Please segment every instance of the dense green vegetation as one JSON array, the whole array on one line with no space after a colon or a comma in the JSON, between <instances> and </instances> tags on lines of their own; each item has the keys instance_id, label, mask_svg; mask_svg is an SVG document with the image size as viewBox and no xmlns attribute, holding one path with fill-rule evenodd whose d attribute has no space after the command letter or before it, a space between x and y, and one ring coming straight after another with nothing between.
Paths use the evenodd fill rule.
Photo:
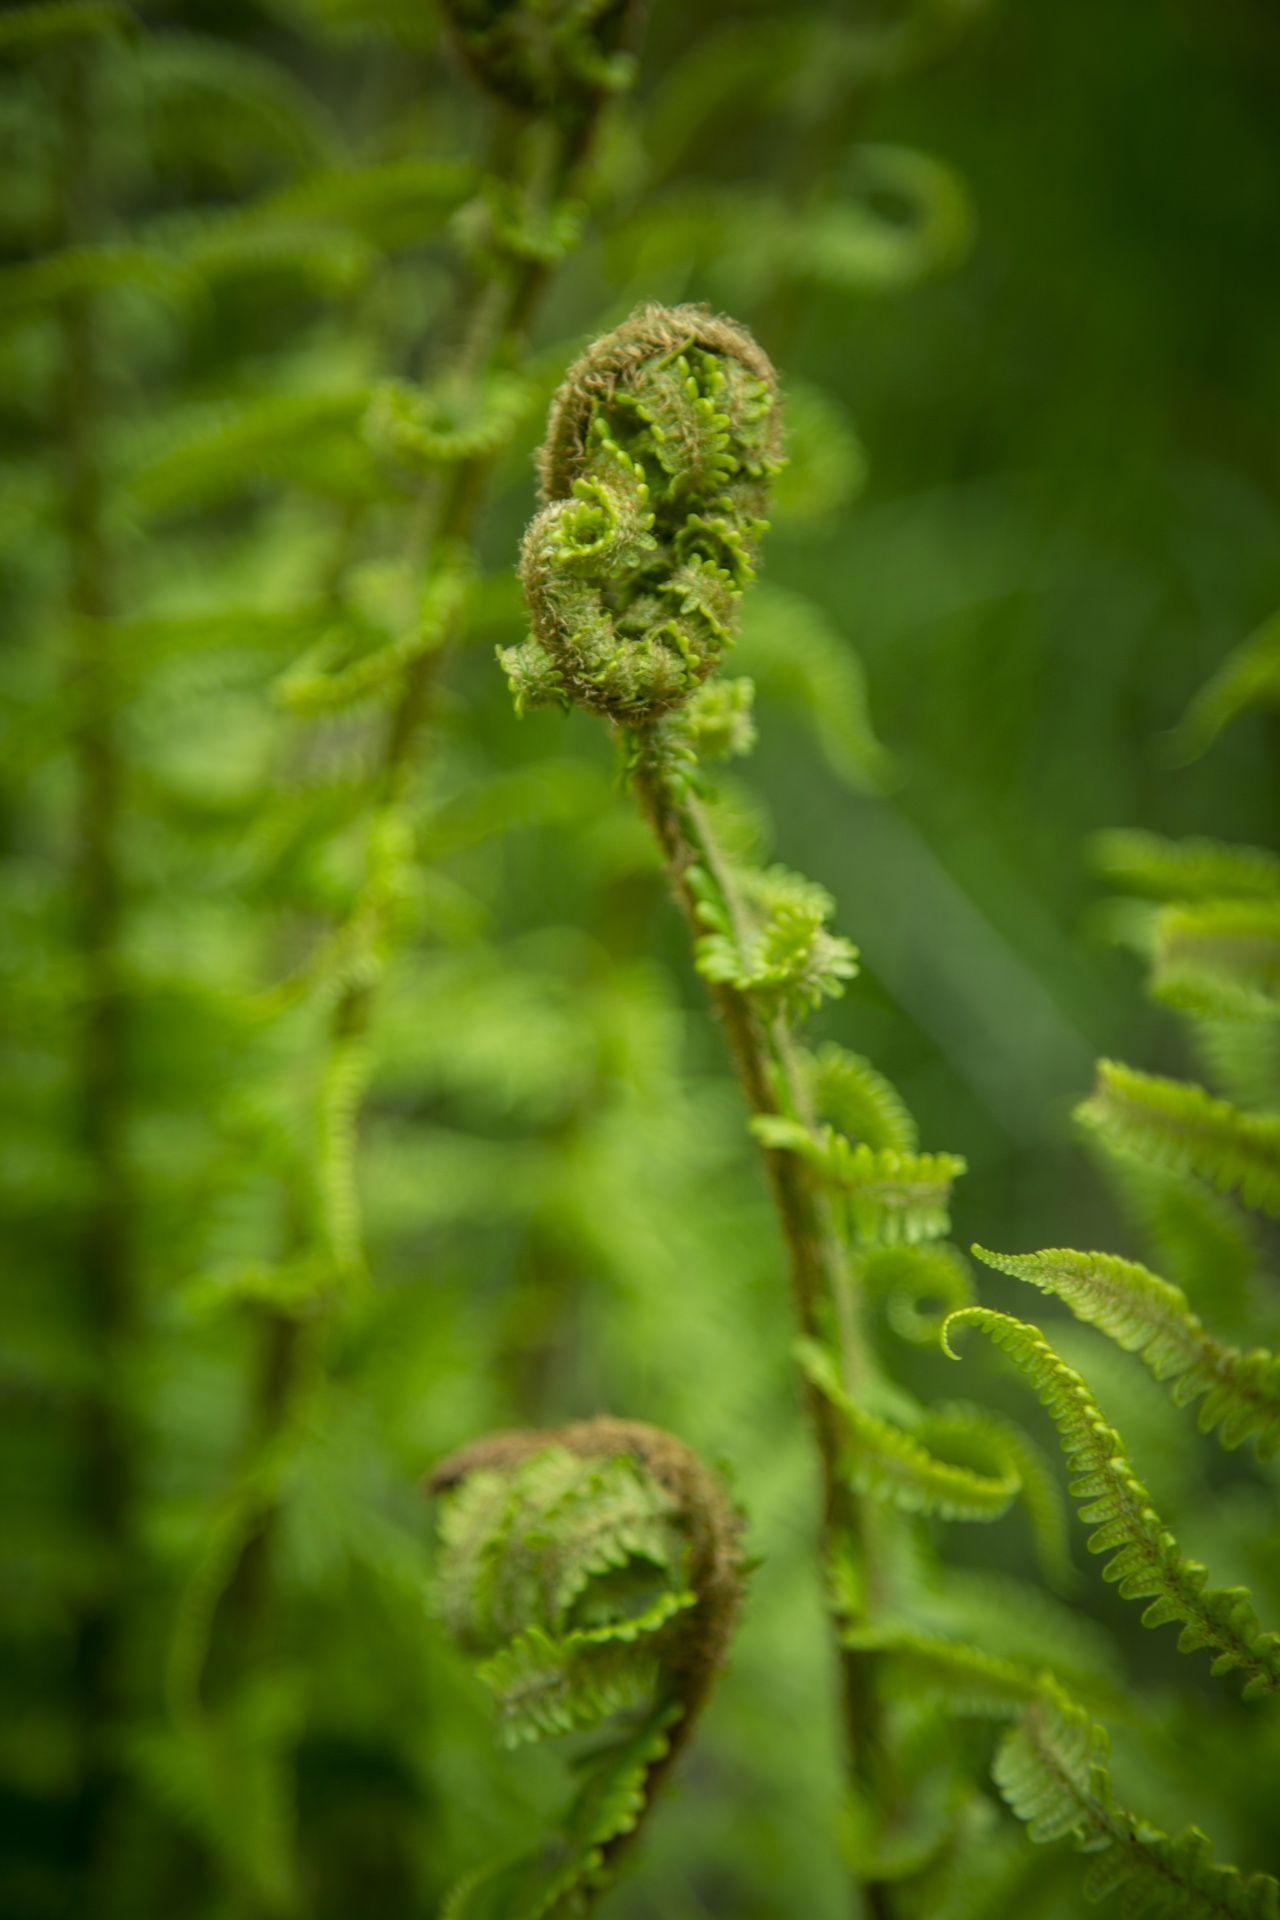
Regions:
<instances>
[{"instance_id":1,"label":"dense green vegetation","mask_svg":"<svg viewBox=\"0 0 1280 1920\"><path fill-rule=\"evenodd\" d=\"M1264 0L1057 9L957 0L787 6L300 0L146 7L54 0L0 11L0 475L4 1238L0 1908L37 1915L569 1915L607 1892L616 1915L1070 1916L1086 1893L1137 1913L1274 1915L1280 1557L1277 1552L1280 881L1274 846L1279 362L1272 313L1280 32ZM648 302L708 302L752 330L783 385L742 334L647 336L632 397L589 394L542 462L546 507L514 573L552 393L586 345Z\"/></svg>"}]
</instances>

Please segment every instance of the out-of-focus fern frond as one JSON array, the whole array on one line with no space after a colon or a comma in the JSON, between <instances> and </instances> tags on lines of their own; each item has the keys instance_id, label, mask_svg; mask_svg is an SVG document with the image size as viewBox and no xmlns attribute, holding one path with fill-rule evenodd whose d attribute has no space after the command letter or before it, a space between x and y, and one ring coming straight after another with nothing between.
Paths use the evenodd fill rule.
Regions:
<instances>
[{"instance_id":1,"label":"out-of-focus fern frond","mask_svg":"<svg viewBox=\"0 0 1280 1920\"><path fill-rule=\"evenodd\" d=\"M867 482L868 457L847 410L820 389L803 382L788 381L786 396L787 420L787 463L775 482L772 519L792 529L814 523L825 524L830 516L856 499Z\"/></svg>"},{"instance_id":2,"label":"out-of-focus fern frond","mask_svg":"<svg viewBox=\"0 0 1280 1920\"><path fill-rule=\"evenodd\" d=\"M853 1141L863 1142L876 1151L889 1150L911 1155L918 1149L918 1132L914 1120L896 1089L868 1060L831 1042L824 1043L812 1059L811 1069L814 1101L817 1111Z\"/></svg>"},{"instance_id":3,"label":"out-of-focus fern frond","mask_svg":"<svg viewBox=\"0 0 1280 1920\"><path fill-rule=\"evenodd\" d=\"M884 1297L889 1323L901 1337L918 1344L934 1344L948 1315L974 1299L969 1266L957 1248L942 1244L901 1244L861 1249L858 1258L861 1283L872 1297Z\"/></svg>"},{"instance_id":4,"label":"out-of-focus fern frond","mask_svg":"<svg viewBox=\"0 0 1280 1920\"><path fill-rule=\"evenodd\" d=\"M1227 1102L1214 1098L1198 1085L1146 1074L1108 1060L1101 1060L1094 1094L1076 1110L1078 1119L1112 1145L1178 1172L1194 1173L1211 1182L1220 1191L1238 1190L1245 1203L1271 1213L1280 1212L1280 1120L1246 1114Z\"/></svg>"},{"instance_id":5,"label":"out-of-focus fern frond","mask_svg":"<svg viewBox=\"0 0 1280 1920\"><path fill-rule=\"evenodd\" d=\"M190 32L168 31L147 36L138 49L137 71L151 110L162 109L177 129L196 116L197 137L206 134L206 118L211 112L222 116L224 139L231 131L242 142L249 138L297 163L317 163L331 153L338 137L314 94L277 61L262 56L246 45Z\"/></svg>"},{"instance_id":6,"label":"out-of-focus fern frond","mask_svg":"<svg viewBox=\"0 0 1280 1920\"><path fill-rule=\"evenodd\" d=\"M1229 898L1280 900L1280 858L1265 849L1227 844L1204 838L1170 840L1152 833L1123 829L1102 831L1091 840L1092 865L1104 877L1119 888L1159 900L1197 900Z\"/></svg>"},{"instance_id":7,"label":"out-of-focus fern frond","mask_svg":"<svg viewBox=\"0 0 1280 1920\"><path fill-rule=\"evenodd\" d=\"M897 771L891 755L876 738L871 724L864 673L855 650L814 603L789 589L761 585L745 600L738 657L763 694L798 707L814 727L825 756L835 772L858 791L883 792L897 784Z\"/></svg>"},{"instance_id":8,"label":"out-of-focus fern frond","mask_svg":"<svg viewBox=\"0 0 1280 1920\"><path fill-rule=\"evenodd\" d=\"M1217 1430L1223 1447L1234 1448L1253 1434L1260 1459L1270 1458L1280 1447L1280 1359L1261 1348L1245 1355L1213 1338L1189 1307L1183 1292L1137 1263L1113 1255L1052 1249L1021 1256L996 1254L975 1246L973 1252L989 1266L1025 1280L1064 1301L1080 1319L1101 1329L1126 1350L1138 1353L1158 1380L1171 1382L1174 1401L1180 1406L1206 1394L1197 1420L1202 1432Z\"/></svg>"},{"instance_id":9,"label":"out-of-focus fern frond","mask_svg":"<svg viewBox=\"0 0 1280 1920\"><path fill-rule=\"evenodd\" d=\"M1197 1015L1272 1018L1280 1013L1280 896L1266 900L1211 899L1166 907L1156 918L1150 988L1156 998Z\"/></svg>"},{"instance_id":10,"label":"out-of-focus fern frond","mask_svg":"<svg viewBox=\"0 0 1280 1920\"><path fill-rule=\"evenodd\" d=\"M1120 1435L1107 1424L1083 1378L1061 1359L1037 1328L992 1309L976 1306L960 1309L944 1326L943 1343L949 1353L952 1328L977 1325L1005 1352L1034 1387L1058 1429L1062 1446L1075 1477L1070 1489L1075 1498L1088 1501L1080 1517L1094 1528L1088 1542L1090 1552L1114 1554L1103 1569L1103 1578L1118 1583L1122 1597L1150 1599L1142 1623L1152 1627L1176 1621L1184 1622L1178 1645L1186 1653L1202 1646L1215 1652L1214 1673L1241 1669L1247 1698L1280 1690L1280 1635L1262 1630L1246 1588L1210 1589L1205 1567L1184 1557L1174 1537L1164 1525L1126 1457Z\"/></svg>"},{"instance_id":11,"label":"out-of-focus fern frond","mask_svg":"<svg viewBox=\"0 0 1280 1920\"><path fill-rule=\"evenodd\" d=\"M1194 1827L1173 1838L1116 1804L1107 1763L1108 1743L1105 1731L1056 1687L1046 1687L1027 1707L1019 1725L1004 1737L992 1768L996 1782L1015 1815L1028 1824L1030 1839L1045 1843L1071 1834L1080 1850L1100 1856L1085 1877L1085 1897L1098 1901L1111 1891L1122 1890L1125 1914L1158 1920L1193 1914L1200 1920L1275 1920L1280 1911L1280 1886L1271 1876L1259 1873L1246 1880L1235 1867L1214 1865L1210 1841Z\"/></svg>"},{"instance_id":12,"label":"out-of-focus fern frond","mask_svg":"<svg viewBox=\"0 0 1280 1920\"><path fill-rule=\"evenodd\" d=\"M368 390L359 388L262 394L242 403L201 410L184 430L167 434L159 452L141 463L133 476L132 491L140 505L156 513L220 500L264 481L293 485L341 499L378 498L385 484L355 429L368 404Z\"/></svg>"}]
</instances>

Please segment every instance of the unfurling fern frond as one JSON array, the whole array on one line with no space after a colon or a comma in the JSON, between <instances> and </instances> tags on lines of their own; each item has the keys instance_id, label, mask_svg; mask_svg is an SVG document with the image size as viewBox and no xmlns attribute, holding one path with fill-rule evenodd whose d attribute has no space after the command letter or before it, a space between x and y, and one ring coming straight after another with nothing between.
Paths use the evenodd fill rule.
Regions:
<instances>
[{"instance_id":1,"label":"unfurling fern frond","mask_svg":"<svg viewBox=\"0 0 1280 1920\"><path fill-rule=\"evenodd\" d=\"M845 1644L886 1655L889 1674L903 1683L913 1696L935 1695L950 1714L998 1719L1015 1719L1052 1679L1048 1671L981 1650L962 1641L942 1638L907 1628L858 1620L844 1628Z\"/></svg>"},{"instance_id":2,"label":"unfurling fern frond","mask_svg":"<svg viewBox=\"0 0 1280 1920\"><path fill-rule=\"evenodd\" d=\"M1279 1920L1280 1886L1269 1874L1255 1874L1246 1880L1235 1867L1215 1865L1207 1836L1192 1827L1174 1838L1116 1804L1107 1763L1108 1743L1105 1730L1054 1686L1047 1686L1027 1705L1019 1725L1004 1737L992 1768L995 1780L1013 1813L1028 1824L1030 1838L1041 1843L1072 1835L1080 1851L1099 1855L1083 1883L1086 1897L1094 1901L1122 1889L1125 1914L1134 1917L1195 1916L1195 1920Z\"/></svg>"},{"instance_id":3,"label":"unfurling fern frond","mask_svg":"<svg viewBox=\"0 0 1280 1920\"><path fill-rule=\"evenodd\" d=\"M1267 850L1245 846L1232 846L1199 836L1176 841L1138 830L1107 830L1095 836L1091 848L1094 868L1119 889L1159 900L1262 899L1280 901L1280 858Z\"/></svg>"},{"instance_id":4,"label":"unfurling fern frond","mask_svg":"<svg viewBox=\"0 0 1280 1920\"><path fill-rule=\"evenodd\" d=\"M1171 1382L1174 1401L1182 1406L1205 1394L1197 1422L1204 1433L1217 1429L1223 1446L1232 1449L1254 1434L1259 1458L1268 1459L1280 1449L1280 1358L1260 1349L1246 1354L1211 1337L1179 1289L1137 1263L1113 1255L1050 1249L1026 1255L999 1255L975 1246L973 1252L989 1266L1025 1280L1064 1301L1078 1318L1101 1329L1126 1350L1138 1353L1158 1380Z\"/></svg>"},{"instance_id":5,"label":"unfurling fern frond","mask_svg":"<svg viewBox=\"0 0 1280 1920\"><path fill-rule=\"evenodd\" d=\"M952 1184L967 1168L962 1157L946 1153L916 1155L887 1150L876 1151L864 1143L854 1144L828 1125L814 1129L782 1115L760 1115L751 1120L751 1131L764 1145L801 1154L845 1204L855 1237L869 1245L898 1245L942 1237L949 1228L948 1206Z\"/></svg>"},{"instance_id":6,"label":"unfurling fern frond","mask_svg":"<svg viewBox=\"0 0 1280 1920\"><path fill-rule=\"evenodd\" d=\"M1109 1144L1176 1171L1194 1173L1210 1181L1220 1191L1238 1190L1245 1203L1273 1214L1280 1211L1280 1119L1248 1115L1227 1102L1215 1098L1198 1085L1146 1074L1108 1060L1101 1060L1093 1095L1077 1109L1077 1118Z\"/></svg>"},{"instance_id":7,"label":"unfurling fern frond","mask_svg":"<svg viewBox=\"0 0 1280 1920\"><path fill-rule=\"evenodd\" d=\"M749 580L771 473L777 468L781 428L773 368L746 331L693 307L643 307L572 366L553 403L541 461L543 508L527 529L520 571L533 632L530 641L501 655L520 709L547 702L576 703L627 722L644 722L678 705L705 679L731 641L738 599Z\"/></svg>"},{"instance_id":8,"label":"unfurling fern frond","mask_svg":"<svg viewBox=\"0 0 1280 1920\"><path fill-rule=\"evenodd\" d=\"M705 979L755 997L768 1017L781 1012L798 1021L818 1006L824 997L841 997L845 981L857 973L857 950L843 937L831 934L825 925L836 905L824 888L778 865L767 869L742 868L733 875L743 902L758 922L744 939L711 880L701 869L689 869L689 885L699 894L699 916L711 930L696 941L696 966Z\"/></svg>"},{"instance_id":9,"label":"unfurling fern frond","mask_svg":"<svg viewBox=\"0 0 1280 1920\"><path fill-rule=\"evenodd\" d=\"M1087 1543L1092 1553L1114 1553L1103 1569L1103 1578L1118 1583L1122 1597L1150 1599L1142 1623L1152 1627L1176 1621L1184 1623L1178 1649L1187 1652L1203 1647L1215 1651L1214 1673L1241 1669L1246 1698L1280 1690L1280 1635L1262 1631L1246 1588L1208 1588L1206 1568L1184 1557L1126 1457L1120 1436L1106 1421L1083 1378L1065 1363L1035 1327L995 1310L972 1305L951 1316L943 1330L943 1348L951 1354L950 1335L957 1326L974 1325L985 1331L1027 1378L1058 1428L1061 1444L1075 1478L1069 1489L1075 1498L1089 1502L1079 1510L1081 1519L1094 1528Z\"/></svg>"},{"instance_id":10,"label":"unfurling fern frond","mask_svg":"<svg viewBox=\"0 0 1280 1920\"><path fill-rule=\"evenodd\" d=\"M885 1420L857 1404L844 1389L831 1353L816 1341L801 1339L795 1350L808 1378L840 1413L846 1443L848 1475L857 1490L909 1513L959 1521L989 1521L1001 1518L1020 1495L1026 1504L1040 1558L1049 1577L1061 1585L1071 1578L1061 1501L1046 1459L1016 1424L986 1410L956 1402L930 1408L910 1428Z\"/></svg>"},{"instance_id":11,"label":"unfurling fern frond","mask_svg":"<svg viewBox=\"0 0 1280 1920\"><path fill-rule=\"evenodd\" d=\"M902 1338L918 1344L935 1344L948 1315L972 1301L973 1295L969 1266L955 1247L943 1244L902 1244L861 1249L858 1256L860 1277L869 1296L885 1299L888 1322Z\"/></svg>"},{"instance_id":12,"label":"unfurling fern frond","mask_svg":"<svg viewBox=\"0 0 1280 1920\"><path fill-rule=\"evenodd\" d=\"M851 1141L862 1142L877 1151L888 1150L912 1156L919 1148L916 1124L896 1088L868 1060L828 1041L813 1056L811 1070L814 1104L819 1114L840 1129Z\"/></svg>"},{"instance_id":13,"label":"unfurling fern frond","mask_svg":"<svg viewBox=\"0 0 1280 1920\"><path fill-rule=\"evenodd\" d=\"M506 1745L594 1725L628 1710L640 1715L635 1725L587 1763L583 1784L552 1843L536 1855L462 1882L446 1911L469 1920L534 1920L534 1916L584 1914L612 1877L619 1855L650 1807L656 1788L687 1739L726 1652L740 1597L739 1519L715 1479L680 1441L647 1425L602 1418L551 1430L497 1434L443 1462L430 1483L444 1498L440 1529L444 1551L440 1590L444 1621L460 1645L482 1659L476 1671L496 1695Z\"/></svg>"}]
</instances>

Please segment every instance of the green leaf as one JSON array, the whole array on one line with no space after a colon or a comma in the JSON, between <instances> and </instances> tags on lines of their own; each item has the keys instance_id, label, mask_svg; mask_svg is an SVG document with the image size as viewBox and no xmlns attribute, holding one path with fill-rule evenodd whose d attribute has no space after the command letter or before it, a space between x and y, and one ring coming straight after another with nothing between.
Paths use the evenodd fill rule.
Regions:
<instances>
[{"instance_id":1,"label":"green leaf","mask_svg":"<svg viewBox=\"0 0 1280 1920\"><path fill-rule=\"evenodd\" d=\"M1232 1449L1254 1434L1259 1458L1268 1459L1280 1449L1280 1358L1262 1349L1245 1354L1214 1339L1190 1308L1182 1291L1134 1262L1113 1255L1054 1248L1026 1255L999 1255L974 1246L973 1253L991 1267L1018 1277L1063 1300L1078 1318L1110 1335L1124 1350L1138 1353L1158 1380L1171 1382L1174 1400L1180 1406L1206 1394L1197 1422L1203 1432L1216 1430L1223 1446Z\"/></svg>"},{"instance_id":2,"label":"green leaf","mask_svg":"<svg viewBox=\"0 0 1280 1920\"><path fill-rule=\"evenodd\" d=\"M1155 920L1150 985L1154 997L1194 1014L1243 1018L1273 1018L1280 1013L1280 899L1267 900L1211 899L1165 907Z\"/></svg>"},{"instance_id":3,"label":"green leaf","mask_svg":"<svg viewBox=\"0 0 1280 1920\"><path fill-rule=\"evenodd\" d=\"M1111 1145L1136 1154L1174 1171L1194 1173L1210 1181L1219 1191L1238 1190L1246 1204L1280 1214L1280 1119L1247 1115L1228 1103L1211 1097L1200 1085L1145 1074L1112 1061L1101 1060L1094 1095L1077 1109L1077 1118Z\"/></svg>"}]
</instances>

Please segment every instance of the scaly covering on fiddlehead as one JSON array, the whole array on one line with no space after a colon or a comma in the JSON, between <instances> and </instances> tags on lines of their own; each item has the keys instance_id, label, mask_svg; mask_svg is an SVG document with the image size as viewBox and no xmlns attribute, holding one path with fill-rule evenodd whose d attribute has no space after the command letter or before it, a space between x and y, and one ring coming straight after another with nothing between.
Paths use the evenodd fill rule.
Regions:
<instances>
[{"instance_id":1,"label":"scaly covering on fiddlehead","mask_svg":"<svg viewBox=\"0 0 1280 1920\"><path fill-rule=\"evenodd\" d=\"M618 1740L594 1754L554 1843L530 1858L461 1882L446 1910L454 1920L479 1912L578 1914L604 1889L695 1721L728 1648L741 1594L740 1519L716 1478L681 1441L649 1425L603 1417L550 1430L506 1432L487 1437L446 1460L431 1477L431 1489L444 1495L440 1592L445 1624L464 1649L480 1658L479 1675L497 1696L503 1740L509 1745L596 1724L628 1710Z\"/></svg>"},{"instance_id":2,"label":"scaly covering on fiddlehead","mask_svg":"<svg viewBox=\"0 0 1280 1920\"><path fill-rule=\"evenodd\" d=\"M771 478L780 468L781 415L774 369L747 331L703 308L646 306L596 342L572 368L553 401L539 467L545 505L527 530L519 566L533 635L501 656L520 709L543 703L577 704L634 725L677 706L706 678L731 642L738 598L750 580Z\"/></svg>"}]
</instances>

